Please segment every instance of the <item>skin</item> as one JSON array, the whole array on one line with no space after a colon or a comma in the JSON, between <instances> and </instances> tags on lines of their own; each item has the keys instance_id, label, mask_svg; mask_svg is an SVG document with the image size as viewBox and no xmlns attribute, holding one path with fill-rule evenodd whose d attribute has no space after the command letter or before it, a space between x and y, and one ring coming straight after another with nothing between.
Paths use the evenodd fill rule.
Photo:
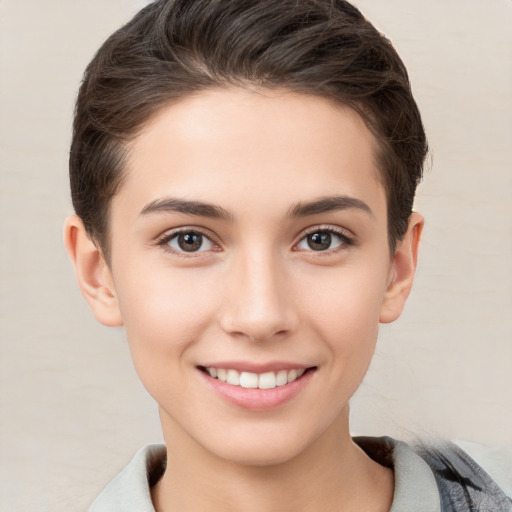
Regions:
<instances>
[{"instance_id":1,"label":"skin","mask_svg":"<svg viewBox=\"0 0 512 512\"><path fill-rule=\"evenodd\" d=\"M157 511L228 510L387 511L392 503L393 473L370 460L350 439L347 404L366 373L376 344L379 322L391 322L399 316L412 285L423 218L413 213L408 231L393 255L389 253L386 197L375 162L377 142L360 117L350 109L321 98L280 91L225 89L204 91L160 110L131 144L125 181L111 203L111 265L107 265L76 216L68 219L65 230L67 248L75 265L79 284L97 319L108 326L125 326L132 357L141 381L158 403L170 467L152 491ZM283 404L267 410L244 409L225 400L210 387L200 367L228 361L257 364L281 362L315 368L298 394ZM199 250L187 253L179 247L177 229L204 234ZM307 234L330 233L331 241L326 249L311 248ZM204 202L223 214L212 217L210 209L194 210L175 201ZM305 206L334 196L339 206L314 210Z\"/></svg>"}]
</instances>

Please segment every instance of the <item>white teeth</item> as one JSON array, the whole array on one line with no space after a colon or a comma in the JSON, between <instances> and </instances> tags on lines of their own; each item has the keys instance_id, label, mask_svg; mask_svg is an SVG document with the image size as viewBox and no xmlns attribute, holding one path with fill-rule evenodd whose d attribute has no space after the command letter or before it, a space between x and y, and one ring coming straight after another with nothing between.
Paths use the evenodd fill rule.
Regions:
<instances>
[{"instance_id":1,"label":"white teeth","mask_svg":"<svg viewBox=\"0 0 512 512\"><path fill-rule=\"evenodd\" d=\"M240 375L240 386L246 388L257 388L258 386L258 375L254 373L248 372L242 372Z\"/></svg>"},{"instance_id":2,"label":"white teeth","mask_svg":"<svg viewBox=\"0 0 512 512\"><path fill-rule=\"evenodd\" d=\"M276 387L276 376L274 372L267 372L269 373L260 374L259 376L258 387L261 389L271 389Z\"/></svg>"},{"instance_id":3,"label":"white teeth","mask_svg":"<svg viewBox=\"0 0 512 512\"><path fill-rule=\"evenodd\" d=\"M240 386L240 377L241 377L238 371L231 369L227 371L227 378L226 382L229 384L238 386L239 384Z\"/></svg>"},{"instance_id":4,"label":"white teeth","mask_svg":"<svg viewBox=\"0 0 512 512\"><path fill-rule=\"evenodd\" d=\"M297 379L297 370L296 370L293 369L288 372L288 378L287 376L288 382L292 382Z\"/></svg>"},{"instance_id":5,"label":"white teeth","mask_svg":"<svg viewBox=\"0 0 512 512\"><path fill-rule=\"evenodd\" d=\"M281 370L277 372L268 372L260 374L249 372L239 372L233 369L225 369L221 368L207 367L206 370L212 378L216 378L231 385L247 388L272 389L278 386L283 386L294 381L305 373L306 369Z\"/></svg>"},{"instance_id":6,"label":"white teeth","mask_svg":"<svg viewBox=\"0 0 512 512\"><path fill-rule=\"evenodd\" d=\"M286 370L282 370L278 372L276 376L276 385L278 386L282 386L288 383L288 373Z\"/></svg>"}]
</instances>

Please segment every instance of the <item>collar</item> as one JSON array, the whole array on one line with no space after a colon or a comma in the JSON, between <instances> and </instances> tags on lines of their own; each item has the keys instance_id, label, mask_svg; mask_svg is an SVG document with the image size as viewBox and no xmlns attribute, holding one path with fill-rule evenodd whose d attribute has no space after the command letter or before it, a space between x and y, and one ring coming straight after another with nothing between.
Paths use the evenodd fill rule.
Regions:
<instances>
[{"instance_id":1,"label":"collar","mask_svg":"<svg viewBox=\"0 0 512 512\"><path fill-rule=\"evenodd\" d=\"M390 512L440 512L440 498L433 474L428 465L405 443L386 437L378 438L358 437L353 440L373 459L383 465L394 469L395 477L394 497ZM161 477L166 464L166 450L164 445L148 445L137 452L130 463L116 476L91 505L88 512L155 512L151 499L150 487Z\"/></svg>"}]
</instances>

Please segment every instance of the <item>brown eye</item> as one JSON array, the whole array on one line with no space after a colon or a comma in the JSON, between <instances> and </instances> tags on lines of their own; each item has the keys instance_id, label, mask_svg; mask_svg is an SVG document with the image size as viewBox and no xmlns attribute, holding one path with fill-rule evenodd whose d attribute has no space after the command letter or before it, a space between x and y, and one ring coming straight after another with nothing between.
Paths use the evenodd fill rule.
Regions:
<instances>
[{"instance_id":1,"label":"brown eye","mask_svg":"<svg viewBox=\"0 0 512 512\"><path fill-rule=\"evenodd\" d=\"M297 245L297 249L303 251L308 251L323 252L333 250L345 245L351 245L352 240L345 235L331 229L319 229L319 230L311 232L303 237Z\"/></svg>"},{"instance_id":2,"label":"brown eye","mask_svg":"<svg viewBox=\"0 0 512 512\"><path fill-rule=\"evenodd\" d=\"M201 233L192 231L188 231L175 234L167 243L172 249L178 252L184 252L191 253L207 251L212 249L213 245L211 240Z\"/></svg>"},{"instance_id":3,"label":"brown eye","mask_svg":"<svg viewBox=\"0 0 512 512\"><path fill-rule=\"evenodd\" d=\"M331 246L332 241L332 237L330 233L321 232L311 234L306 237L308 247L315 251L323 251L328 250Z\"/></svg>"}]
</instances>

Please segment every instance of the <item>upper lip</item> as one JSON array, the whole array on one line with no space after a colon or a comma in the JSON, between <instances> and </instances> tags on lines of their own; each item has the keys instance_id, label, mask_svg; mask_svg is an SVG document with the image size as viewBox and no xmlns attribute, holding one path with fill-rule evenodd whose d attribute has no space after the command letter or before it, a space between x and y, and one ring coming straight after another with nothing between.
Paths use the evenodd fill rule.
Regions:
<instances>
[{"instance_id":1,"label":"upper lip","mask_svg":"<svg viewBox=\"0 0 512 512\"><path fill-rule=\"evenodd\" d=\"M281 370L304 369L312 368L316 365L313 365L282 361L275 361L263 363L243 361L217 361L200 365L200 367L206 368L231 369L241 372L250 372L259 374L269 372L276 372Z\"/></svg>"}]
</instances>

